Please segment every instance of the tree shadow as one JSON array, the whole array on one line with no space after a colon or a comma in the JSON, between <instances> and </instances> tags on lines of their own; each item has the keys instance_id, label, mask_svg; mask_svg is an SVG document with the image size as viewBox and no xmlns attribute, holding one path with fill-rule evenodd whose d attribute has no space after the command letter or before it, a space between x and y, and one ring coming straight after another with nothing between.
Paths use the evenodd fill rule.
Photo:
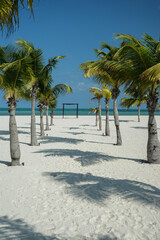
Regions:
<instances>
[{"instance_id":1,"label":"tree shadow","mask_svg":"<svg viewBox=\"0 0 160 240\"><path fill-rule=\"evenodd\" d=\"M9 135L9 131L1 130L0 131L0 135Z\"/></svg>"},{"instance_id":2,"label":"tree shadow","mask_svg":"<svg viewBox=\"0 0 160 240\"><path fill-rule=\"evenodd\" d=\"M11 162L5 161L0 160L0 164L5 164L3 165L11 166Z\"/></svg>"},{"instance_id":3,"label":"tree shadow","mask_svg":"<svg viewBox=\"0 0 160 240\"><path fill-rule=\"evenodd\" d=\"M69 127L70 130L77 129L81 129L78 127Z\"/></svg>"},{"instance_id":4,"label":"tree shadow","mask_svg":"<svg viewBox=\"0 0 160 240\"><path fill-rule=\"evenodd\" d=\"M130 128L139 129L143 129L147 130L149 128L147 127L132 127Z\"/></svg>"},{"instance_id":5,"label":"tree shadow","mask_svg":"<svg viewBox=\"0 0 160 240\"><path fill-rule=\"evenodd\" d=\"M30 127L19 127L21 130L21 128L24 129L30 129Z\"/></svg>"},{"instance_id":6,"label":"tree shadow","mask_svg":"<svg viewBox=\"0 0 160 240\"><path fill-rule=\"evenodd\" d=\"M63 237L59 235L56 235L48 236L36 231L35 231L33 226L27 224L24 220L20 219L15 219L17 220L10 219L6 216L4 216L0 218L0 239L3 240L47 240L68 240L72 239L73 240L73 238ZM118 239L113 236L106 235L104 236L100 235L102 236L97 236L97 240L116 240ZM78 236L74 238L76 239L87 240L91 240L93 239L86 237L82 236Z\"/></svg>"},{"instance_id":7,"label":"tree shadow","mask_svg":"<svg viewBox=\"0 0 160 240\"><path fill-rule=\"evenodd\" d=\"M72 135L83 135L87 133L84 132L65 132Z\"/></svg>"},{"instance_id":8,"label":"tree shadow","mask_svg":"<svg viewBox=\"0 0 160 240\"><path fill-rule=\"evenodd\" d=\"M83 124L78 126L90 126L88 127L93 126L94 128L95 125Z\"/></svg>"},{"instance_id":9,"label":"tree shadow","mask_svg":"<svg viewBox=\"0 0 160 240\"><path fill-rule=\"evenodd\" d=\"M0 135L9 135L11 133L8 131L1 130L3 131L1 131L0 129ZM18 134L30 134L28 132L20 130L18 130Z\"/></svg>"},{"instance_id":10,"label":"tree shadow","mask_svg":"<svg viewBox=\"0 0 160 240\"><path fill-rule=\"evenodd\" d=\"M61 143L77 144L82 142L85 140L77 139L68 138L56 137L46 136L42 138L41 137L41 142L40 142L41 144L54 143L60 142Z\"/></svg>"},{"instance_id":11,"label":"tree shadow","mask_svg":"<svg viewBox=\"0 0 160 240\"><path fill-rule=\"evenodd\" d=\"M9 138L8 138L0 136L0 139L4 141L9 141L11 139Z\"/></svg>"},{"instance_id":12,"label":"tree shadow","mask_svg":"<svg viewBox=\"0 0 160 240\"><path fill-rule=\"evenodd\" d=\"M119 120L119 122L137 122L134 120ZM114 121L114 119L109 119L109 121ZM104 121L105 121L105 120L104 119Z\"/></svg>"},{"instance_id":13,"label":"tree shadow","mask_svg":"<svg viewBox=\"0 0 160 240\"><path fill-rule=\"evenodd\" d=\"M141 160L131 158L127 158L111 156L109 155L95 152L83 151L76 149L47 149L35 152L36 153L44 153L46 157L55 156L65 157L67 156L71 158L75 158L73 159L81 164L81 166L86 166L93 165L99 163L103 161L113 161L121 159L128 160L137 161L135 162L141 163Z\"/></svg>"},{"instance_id":14,"label":"tree shadow","mask_svg":"<svg viewBox=\"0 0 160 240\"><path fill-rule=\"evenodd\" d=\"M21 219L12 220L7 217L8 216L4 216L0 218L0 239L3 240L24 240L30 240L28 239L37 240L41 239L52 240L59 240L59 238L55 236L49 237L51 236L42 235L44 234L35 231L34 228L26 223Z\"/></svg>"},{"instance_id":15,"label":"tree shadow","mask_svg":"<svg viewBox=\"0 0 160 240\"><path fill-rule=\"evenodd\" d=\"M160 190L152 185L136 181L124 179L120 179L106 178L97 176L93 176L93 175L89 173L85 174L65 172L44 172L42 176L47 176L51 177L56 181L69 184L66 187L67 193L71 194L76 197L82 199L101 204L112 195L120 195L124 199L126 199L139 202L143 204L148 204L153 205L160 208Z\"/></svg>"}]
</instances>

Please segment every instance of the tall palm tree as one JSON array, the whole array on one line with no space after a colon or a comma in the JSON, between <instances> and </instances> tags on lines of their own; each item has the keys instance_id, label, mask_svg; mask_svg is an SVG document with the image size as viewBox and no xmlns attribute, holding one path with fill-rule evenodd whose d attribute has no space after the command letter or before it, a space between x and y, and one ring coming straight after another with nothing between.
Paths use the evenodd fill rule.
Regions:
<instances>
[{"instance_id":1,"label":"tall palm tree","mask_svg":"<svg viewBox=\"0 0 160 240\"><path fill-rule=\"evenodd\" d=\"M109 101L112 95L111 91L107 88L109 87L103 86L102 87L102 93L105 100L106 110L106 117L105 130L105 134L106 136L110 136L109 120Z\"/></svg>"},{"instance_id":2,"label":"tall palm tree","mask_svg":"<svg viewBox=\"0 0 160 240\"><path fill-rule=\"evenodd\" d=\"M51 101L52 105L53 104L53 100L55 104L55 99L57 99L59 95L67 94L72 92L72 88L70 86L63 84L58 84L53 87L51 87L51 82L53 82L51 75L48 75L48 84L46 85L45 86L44 82L41 82L38 94L40 104L39 104L41 115L41 130L43 127L43 121L42 123L43 116L44 106L46 110L46 129L44 130L49 130L48 112L49 106ZM40 131L43 132L45 131Z\"/></svg>"},{"instance_id":3,"label":"tall palm tree","mask_svg":"<svg viewBox=\"0 0 160 240\"><path fill-rule=\"evenodd\" d=\"M149 163L160 163L160 144L158 139L157 128L155 117L155 111L158 101L159 96L160 78L160 41L157 41L150 36L145 33L142 37L142 41L141 41L130 35L122 34L117 34L116 38L124 41L123 47L119 51L117 54L120 59L124 62L124 69L126 69L127 75L126 83L126 87L132 89L137 88L140 96L141 95L147 92L147 107L149 115L148 126L148 135L147 154L147 158ZM119 69L119 66L116 67Z\"/></svg>"},{"instance_id":4,"label":"tall palm tree","mask_svg":"<svg viewBox=\"0 0 160 240\"><path fill-rule=\"evenodd\" d=\"M106 117L105 130L105 134L106 136L110 136L109 120L109 101L111 97L111 91L104 85L100 86L102 87L102 89L94 87L95 88L91 88L93 89L99 93L105 100L106 112Z\"/></svg>"},{"instance_id":5,"label":"tall palm tree","mask_svg":"<svg viewBox=\"0 0 160 240\"><path fill-rule=\"evenodd\" d=\"M99 83L111 86L111 90L113 102L113 104L114 120L116 129L117 137L117 141L116 145L122 145L122 141L119 124L119 118L117 106L117 99L120 93L120 86L123 84L124 80L125 72L123 68L117 75L117 72L113 64L119 62L119 58L115 57L118 50L118 48L110 46L110 45L104 42L102 45L100 50L95 49L95 51L99 60L95 61L91 61L81 64L80 69L84 71L84 77L92 77ZM102 49L106 49L110 52L106 52ZM112 62L112 67L111 65Z\"/></svg>"},{"instance_id":6,"label":"tall palm tree","mask_svg":"<svg viewBox=\"0 0 160 240\"><path fill-rule=\"evenodd\" d=\"M27 3L28 10L29 8L33 16L33 0L25 0L27 1L21 0L1 0L0 7L0 26L1 30L7 30L8 32L9 33L15 29L16 29L17 25L19 28L19 11L20 7L25 8Z\"/></svg>"},{"instance_id":7,"label":"tall palm tree","mask_svg":"<svg viewBox=\"0 0 160 240\"><path fill-rule=\"evenodd\" d=\"M50 117L51 115L51 120L50 124L52 127L53 123L54 109L56 109L57 105L57 101L58 103L57 98L52 97L54 98L49 102L49 109L51 110Z\"/></svg>"},{"instance_id":8,"label":"tall palm tree","mask_svg":"<svg viewBox=\"0 0 160 240\"><path fill-rule=\"evenodd\" d=\"M21 40L16 42L19 48L26 52L26 56L29 56L31 62L29 67L32 72L32 74L33 75L29 76L32 80L32 84L33 83L30 91L32 101L31 99L31 146L37 146L39 145L37 141L36 128L35 108L35 103L37 95L38 87L38 83L41 71L42 71L43 67L43 63L42 50L40 49L35 49L33 44L28 42L24 40Z\"/></svg>"},{"instance_id":9,"label":"tall palm tree","mask_svg":"<svg viewBox=\"0 0 160 240\"><path fill-rule=\"evenodd\" d=\"M23 78L24 72L24 70L27 64L27 59L22 53L22 52L14 50L8 46L5 48L0 47L1 52L0 55L1 61L5 60L3 64L2 61L0 67L1 75L0 79L1 79L0 83L0 87L3 91L5 93L4 98L7 100L10 117L9 121L10 143L10 145L11 165L14 166L20 165L20 149L19 144L17 127L15 115L15 112L17 104L18 98L23 96L22 95L24 90L27 86L27 82L25 82Z\"/></svg>"},{"instance_id":10,"label":"tall palm tree","mask_svg":"<svg viewBox=\"0 0 160 240\"><path fill-rule=\"evenodd\" d=\"M95 125L96 127L97 125L98 119L99 107L95 107L97 108L88 108L92 111L91 112L95 113L96 118Z\"/></svg>"},{"instance_id":11,"label":"tall palm tree","mask_svg":"<svg viewBox=\"0 0 160 240\"><path fill-rule=\"evenodd\" d=\"M102 124L101 109L101 100L103 97L102 93L101 92L100 90L95 87L91 87L89 91L87 91L91 93L95 96L90 100L90 102L94 100L97 100L98 101L98 105L99 111L98 110L99 114L99 130L102 130Z\"/></svg>"},{"instance_id":12,"label":"tall palm tree","mask_svg":"<svg viewBox=\"0 0 160 240\"><path fill-rule=\"evenodd\" d=\"M27 56L31 57L30 58L31 63L29 67L30 71L29 72L31 73L30 76L32 80L31 97L32 97L31 112L31 146L35 146L39 145L37 141L36 128L35 109L35 103L37 96L37 92L41 81L47 81L48 83L48 76L52 73L52 69L55 68L56 64L57 64L59 59L62 59L66 57L64 56L59 56L52 58L49 59L47 65L44 66L43 63L42 49L35 49L32 43L30 43L24 40L21 40L16 42L16 44L23 50L21 51L25 51Z\"/></svg>"}]
</instances>

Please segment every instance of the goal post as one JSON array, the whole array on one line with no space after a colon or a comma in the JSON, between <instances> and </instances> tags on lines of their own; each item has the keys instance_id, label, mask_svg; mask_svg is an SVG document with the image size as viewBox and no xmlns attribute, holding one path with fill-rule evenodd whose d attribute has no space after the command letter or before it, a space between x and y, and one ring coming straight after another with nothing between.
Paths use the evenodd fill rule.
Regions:
<instances>
[{"instance_id":1,"label":"goal post","mask_svg":"<svg viewBox=\"0 0 160 240\"><path fill-rule=\"evenodd\" d=\"M76 107L76 118L78 118L78 103L63 103L63 107L62 116L64 119L64 115L65 105L75 105Z\"/></svg>"}]
</instances>

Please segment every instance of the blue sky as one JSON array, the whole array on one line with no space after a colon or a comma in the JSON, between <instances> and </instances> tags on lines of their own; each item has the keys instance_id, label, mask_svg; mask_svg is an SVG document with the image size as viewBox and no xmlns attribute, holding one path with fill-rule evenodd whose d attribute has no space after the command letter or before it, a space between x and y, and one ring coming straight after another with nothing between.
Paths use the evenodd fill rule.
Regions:
<instances>
[{"instance_id":1,"label":"blue sky","mask_svg":"<svg viewBox=\"0 0 160 240\"><path fill-rule=\"evenodd\" d=\"M80 0L39 0L41 2L35 1L34 10L35 18L34 20L26 10L20 10L20 25L18 30L7 38L0 32L0 45L4 46L9 43L13 43L18 39L24 38L24 39L33 43L37 48L41 48L43 50L46 63L48 58L60 55L64 55L67 57L60 61L53 73L54 84L63 83L70 85L73 89L73 94L65 96L59 98L59 102L58 107L62 107L62 102L72 102L79 103L79 108L87 108L96 104L88 105L91 96L88 92L89 87L96 85L91 79L85 79L82 72L78 70L81 63L91 60L96 60L95 54L93 50L95 48L99 49L102 41L104 41L112 45L119 46L120 42L114 39L114 33L122 33L131 34L138 38L140 38L143 33L147 33L158 40L160 36L160 0ZM30 107L30 102L20 101L17 107ZM3 99L0 103L0 107L8 107ZM0 97L2 98L3 94L1 92ZM110 108L112 108L112 104L111 102ZM122 96L121 92L120 99ZM104 108L104 103L102 105Z\"/></svg>"}]
</instances>

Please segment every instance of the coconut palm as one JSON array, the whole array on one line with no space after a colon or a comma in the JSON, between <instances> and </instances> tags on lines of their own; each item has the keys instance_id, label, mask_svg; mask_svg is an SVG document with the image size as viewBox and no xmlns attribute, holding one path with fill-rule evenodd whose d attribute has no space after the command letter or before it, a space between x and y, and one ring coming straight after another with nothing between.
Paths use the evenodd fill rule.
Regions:
<instances>
[{"instance_id":1,"label":"coconut palm","mask_svg":"<svg viewBox=\"0 0 160 240\"><path fill-rule=\"evenodd\" d=\"M20 7L23 7L23 9L26 5L27 3L28 10L29 8L31 12L33 15L33 0L25 0L27 1L21 0L1 0L0 7L0 26L1 30L8 30L8 33L15 29L18 25L19 28L19 11Z\"/></svg>"},{"instance_id":2,"label":"coconut palm","mask_svg":"<svg viewBox=\"0 0 160 240\"><path fill-rule=\"evenodd\" d=\"M43 84L46 82L41 82L38 94L40 104L39 104L41 115L41 128L43 128L43 123L42 123L44 107L45 107L46 111L46 129L44 130L49 130L48 112L50 101L53 105L53 100L55 103L55 99L58 98L59 95L67 94L72 92L72 88L70 86L63 84L58 84L53 87L51 87L51 82L53 82L51 75L48 75L48 83L47 85Z\"/></svg>"},{"instance_id":3,"label":"coconut palm","mask_svg":"<svg viewBox=\"0 0 160 240\"><path fill-rule=\"evenodd\" d=\"M105 86L102 86L102 93L105 100L106 110L106 117L105 130L105 134L106 136L110 136L109 120L109 101L112 95L111 91Z\"/></svg>"},{"instance_id":4,"label":"coconut palm","mask_svg":"<svg viewBox=\"0 0 160 240\"><path fill-rule=\"evenodd\" d=\"M147 95L137 96L139 95L132 94L131 96L122 98L121 100L121 104L119 105L126 107L127 110L129 108L137 105L138 109L138 122L140 122L140 110L141 104L142 104L146 103L147 97Z\"/></svg>"},{"instance_id":5,"label":"coconut palm","mask_svg":"<svg viewBox=\"0 0 160 240\"><path fill-rule=\"evenodd\" d=\"M51 110L50 117L51 115L51 120L50 124L52 127L53 123L54 109L56 109L57 105L57 101L58 103L57 98L52 97L54 98L49 102L49 109Z\"/></svg>"},{"instance_id":6,"label":"coconut palm","mask_svg":"<svg viewBox=\"0 0 160 240\"><path fill-rule=\"evenodd\" d=\"M117 34L115 38L125 41L125 43L122 47L117 54L120 59L124 62L124 67L127 71L126 87L133 89L136 87L140 95L141 95L147 92L147 107L149 115L148 126L148 135L147 154L147 158L149 163L160 163L160 144L158 139L157 128L155 117L155 111L158 101L159 96L160 78L160 42L155 40L150 36L145 33L142 37L142 41L138 40L134 37L130 35L122 34ZM117 70L119 67L117 65Z\"/></svg>"},{"instance_id":7,"label":"coconut palm","mask_svg":"<svg viewBox=\"0 0 160 240\"><path fill-rule=\"evenodd\" d=\"M120 70L117 75L117 70L118 69L114 68L114 63L115 63L119 62L119 58L115 57L118 50L118 48L117 48L113 46L113 47L106 43L102 43L102 46L100 50L95 49L95 51L99 60L95 61L91 61L81 64L80 69L84 71L84 77L91 77L99 83L111 86L111 90L113 102L114 122L115 122L117 137L117 141L116 145L122 145L122 141L119 124L119 118L117 106L117 99L120 93L120 86L123 84L125 75L125 70L121 67ZM106 48L109 52L108 53L102 50ZM120 62L119 65L121 64Z\"/></svg>"},{"instance_id":8,"label":"coconut palm","mask_svg":"<svg viewBox=\"0 0 160 240\"><path fill-rule=\"evenodd\" d=\"M97 107L95 108L88 108L92 111L91 112L95 113L96 117L95 126L97 126L98 118L99 108Z\"/></svg>"},{"instance_id":9,"label":"coconut palm","mask_svg":"<svg viewBox=\"0 0 160 240\"><path fill-rule=\"evenodd\" d=\"M105 99L106 113L106 117L105 130L105 134L106 136L110 136L109 120L109 100L111 97L111 92L106 86L102 85L102 89L94 87L95 88L91 88L93 89L97 91L97 92L101 94L101 96Z\"/></svg>"},{"instance_id":10,"label":"coconut palm","mask_svg":"<svg viewBox=\"0 0 160 240\"><path fill-rule=\"evenodd\" d=\"M40 136L45 136L44 127L43 118L43 114L46 107L46 96L51 87L49 83L46 86L45 82L40 82L38 91L37 93L38 105L40 112Z\"/></svg>"},{"instance_id":11,"label":"coconut palm","mask_svg":"<svg viewBox=\"0 0 160 240\"><path fill-rule=\"evenodd\" d=\"M23 50L21 51L25 51L27 56L31 57L30 58L31 63L29 68L31 73L32 73L30 77L31 77L32 81L31 95L32 99L31 109L31 146L35 146L39 145L37 141L36 128L35 108L35 102L37 97L37 93L39 86L40 82L44 81L48 82L48 75L50 75L52 71L53 67L54 69L56 65L57 64L59 59L62 59L66 57L64 56L59 56L52 58L49 59L47 65L44 66L43 63L42 49L35 49L32 43L30 43L24 40L21 40L16 42L16 44Z\"/></svg>"},{"instance_id":12,"label":"coconut palm","mask_svg":"<svg viewBox=\"0 0 160 240\"><path fill-rule=\"evenodd\" d=\"M99 111L98 110L99 114L99 130L102 130L102 124L101 109L101 100L103 97L102 93L101 92L100 90L95 87L91 87L89 91L87 91L91 93L95 96L90 100L90 102L94 100L97 100L98 101L98 105Z\"/></svg>"},{"instance_id":13,"label":"coconut palm","mask_svg":"<svg viewBox=\"0 0 160 240\"><path fill-rule=\"evenodd\" d=\"M0 79L1 79L0 83L0 87L3 91L5 93L4 98L7 100L10 118L9 121L10 143L10 145L11 165L14 166L20 165L20 149L19 144L17 127L15 115L15 112L17 104L18 98L22 97L23 92L26 88L27 86L27 82L25 82L23 77L24 73L24 69L26 68L27 63L27 59L22 53L22 52L14 50L8 46L5 48L1 48L0 55L1 61L4 60L4 63L1 62L0 68L1 72Z\"/></svg>"}]
</instances>

